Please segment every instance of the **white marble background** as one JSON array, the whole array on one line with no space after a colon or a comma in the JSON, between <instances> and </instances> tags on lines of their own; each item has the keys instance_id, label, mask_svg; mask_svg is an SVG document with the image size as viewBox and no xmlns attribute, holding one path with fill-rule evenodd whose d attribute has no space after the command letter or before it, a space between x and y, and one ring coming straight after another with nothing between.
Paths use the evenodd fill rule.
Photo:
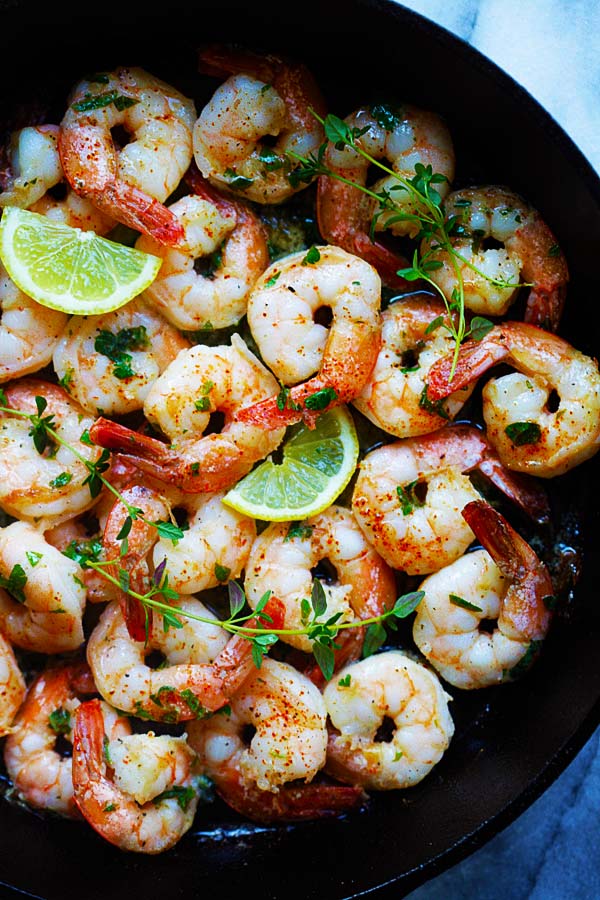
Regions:
<instances>
[{"instance_id":1,"label":"white marble background","mask_svg":"<svg viewBox=\"0 0 600 900\"><path fill-rule=\"evenodd\" d=\"M416 11L468 41L511 75L554 117L600 174L600 0L406 0L401 4ZM556 782L516 821L470 857L410 894L408 900L600 900L600 728Z\"/></svg>"}]
</instances>

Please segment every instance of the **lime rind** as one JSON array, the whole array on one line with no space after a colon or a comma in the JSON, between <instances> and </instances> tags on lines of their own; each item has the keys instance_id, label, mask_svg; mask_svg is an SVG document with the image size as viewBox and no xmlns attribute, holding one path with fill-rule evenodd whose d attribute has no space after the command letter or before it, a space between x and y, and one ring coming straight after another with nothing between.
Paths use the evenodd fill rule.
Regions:
<instances>
[{"instance_id":1,"label":"lime rind","mask_svg":"<svg viewBox=\"0 0 600 900\"><path fill-rule=\"evenodd\" d=\"M304 519L316 514L331 505L348 484L355 470L358 459L358 441L352 416L345 407L339 407L321 415L315 430L311 431L304 425L294 426L290 437L283 446L281 463L276 465L270 457L259 465L226 494L223 503L242 513L264 521L283 521Z\"/></svg>"},{"instance_id":2,"label":"lime rind","mask_svg":"<svg viewBox=\"0 0 600 900\"><path fill-rule=\"evenodd\" d=\"M5 207L0 222L0 257L10 277L23 292L44 306L71 314L90 315L105 313L119 308L144 291L156 277L162 263L160 258L109 240L93 233L50 220L45 216L15 207Z\"/></svg>"}]
</instances>

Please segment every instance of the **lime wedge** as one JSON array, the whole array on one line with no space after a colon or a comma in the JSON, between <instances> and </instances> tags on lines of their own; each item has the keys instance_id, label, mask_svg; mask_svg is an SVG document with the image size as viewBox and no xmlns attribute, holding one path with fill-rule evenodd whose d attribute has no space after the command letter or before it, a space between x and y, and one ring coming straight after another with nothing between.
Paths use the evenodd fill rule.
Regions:
<instances>
[{"instance_id":1,"label":"lime wedge","mask_svg":"<svg viewBox=\"0 0 600 900\"><path fill-rule=\"evenodd\" d=\"M281 463L277 464L269 457L239 482L223 497L223 503L248 516L267 521L285 521L303 519L316 514L330 506L346 487L355 470L358 458L359 446L353 418L346 407L340 406L324 413L318 418L315 430L309 430L304 423L291 428L291 436L283 446Z\"/></svg>"},{"instance_id":2,"label":"lime wedge","mask_svg":"<svg viewBox=\"0 0 600 900\"><path fill-rule=\"evenodd\" d=\"M10 277L23 292L44 306L71 314L94 315L106 313L122 306L146 289L156 276L162 261L157 257L103 238L90 231L85 231L52 221L45 216L15 207L6 206L3 211L0 223L0 257Z\"/></svg>"}]
</instances>

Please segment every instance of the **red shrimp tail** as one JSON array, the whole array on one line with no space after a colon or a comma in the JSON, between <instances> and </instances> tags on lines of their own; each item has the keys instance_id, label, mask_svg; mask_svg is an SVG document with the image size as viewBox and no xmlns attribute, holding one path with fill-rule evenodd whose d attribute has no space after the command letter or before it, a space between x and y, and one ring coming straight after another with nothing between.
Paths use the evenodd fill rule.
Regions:
<instances>
[{"instance_id":1,"label":"red shrimp tail","mask_svg":"<svg viewBox=\"0 0 600 900\"><path fill-rule=\"evenodd\" d=\"M427 286L424 281L409 281L400 275L398 275L398 271L411 267L409 261L402 255L392 250L380 241L372 240L368 234L358 232L354 241L355 253L373 266L379 274L384 285L390 289L404 293L423 289Z\"/></svg>"},{"instance_id":2,"label":"red shrimp tail","mask_svg":"<svg viewBox=\"0 0 600 900\"><path fill-rule=\"evenodd\" d=\"M144 643L147 641L147 637L151 632L153 620L152 615L152 610L147 608L140 600L122 592L119 599L122 613L126 624L127 630L131 639L137 642Z\"/></svg>"},{"instance_id":3,"label":"red shrimp tail","mask_svg":"<svg viewBox=\"0 0 600 900\"><path fill-rule=\"evenodd\" d=\"M98 197L94 201L99 208L130 228L142 232L162 245L175 246L182 242L184 235L183 225L166 206L139 189L125 182L116 181L106 187L104 192Z\"/></svg>"},{"instance_id":4,"label":"red shrimp tail","mask_svg":"<svg viewBox=\"0 0 600 900\"><path fill-rule=\"evenodd\" d=\"M101 779L105 774L104 751L104 721L102 713L101 701L97 698L84 702L77 708L72 735L73 752L72 761L73 782L75 791L75 800L81 812L85 815L85 809L81 803L82 794L88 782Z\"/></svg>"},{"instance_id":5,"label":"red shrimp tail","mask_svg":"<svg viewBox=\"0 0 600 900\"><path fill-rule=\"evenodd\" d=\"M547 491L537 480L524 474L513 472L504 467L497 456L488 451L487 455L478 466L480 472L497 488L529 517L539 525L548 525L550 521L550 505Z\"/></svg>"},{"instance_id":6,"label":"red shrimp tail","mask_svg":"<svg viewBox=\"0 0 600 900\"><path fill-rule=\"evenodd\" d=\"M239 633L232 636L223 650L214 661L214 667L222 681L224 693L230 696L238 690L244 682L255 669L255 665L252 655L252 647L251 640ZM245 623L245 627L251 629L262 628L266 631L273 630L280 630L284 627L285 615L285 607L282 601L275 597L270 597L259 615L254 616Z\"/></svg>"},{"instance_id":7,"label":"red shrimp tail","mask_svg":"<svg viewBox=\"0 0 600 900\"><path fill-rule=\"evenodd\" d=\"M481 376L490 368L497 363L502 361L509 353L509 348L501 327L496 326L480 341L471 340L461 346L455 366L454 365L454 353L448 354L434 363L429 372L427 383L427 399L434 402L445 398L456 391L464 388Z\"/></svg>"},{"instance_id":8,"label":"red shrimp tail","mask_svg":"<svg viewBox=\"0 0 600 900\"><path fill-rule=\"evenodd\" d=\"M100 416L88 431L92 441L99 446L123 454L131 463L159 480L177 484L181 481L180 461L174 453L162 442Z\"/></svg>"},{"instance_id":9,"label":"red shrimp tail","mask_svg":"<svg viewBox=\"0 0 600 900\"><path fill-rule=\"evenodd\" d=\"M237 411L234 417L235 421L245 422L247 424L269 429L276 429L288 426L302 421L311 431L315 428L318 417L324 412L345 402L348 398L343 394L338 394L333 383L317 376L304 383L291 388L287 393L283 392ZM333 399L321 408L310 408L310 399L325 391L331 392ZM321 397L326 399L324 392ZM305 403L309 399L309 406Z\"/></svg>"},{"instance_id":10,"label":"red shrimp tail","mask_svg":"<svg viewBox=\"0 0 600 900\"><path fill-rule=\"evenodd\" d=\"M566 284L551 290L547 290L537 284L532 288L527 299L524 321L527 323L555 333L558 331L566 299L567 289Z\"/></svg>"}]
</instances>

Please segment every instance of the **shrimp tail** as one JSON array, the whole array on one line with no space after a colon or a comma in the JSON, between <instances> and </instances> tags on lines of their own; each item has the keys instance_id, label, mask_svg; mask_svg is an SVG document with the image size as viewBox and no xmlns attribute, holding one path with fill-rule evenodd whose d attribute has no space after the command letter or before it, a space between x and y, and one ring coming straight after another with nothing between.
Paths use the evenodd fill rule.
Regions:
<instances>
[{"instance_id":1,"label":"shrimp tail","mask_svg":"<svg viewBox=\"0 0 600 900\"><path fill-rule=\"evenodd\" d=\"M548 495L543 486L535 479L512 471L503 466L498 457L489 450L485 457L478 466L479 471L510 500L522 510L527 516L540 525L548 525L550 521L550 505Z\"/></svg>"},{"instance_id":2,"label":"shrimp tail","mask_svg":"<svg viewBox=\"0 0 600 900\"><path fill-rule=\"evenodd\" d=\"M527 299L524 321L529 324L557 333L566 299L567 289L566 284L548 290L538 284L532 288Z\"/></svg>"},{"instance_id":3,"label":"shrimp tail","mask_svg":"<svg viewBox=\"0 0 600 900\"><path fill-rule=\"evenodd\" d=\"M101 836L112 843L118 843L115 837L111 837L111 829L107 828L107 820L111 821L116 827L119 816L118 810L114 810L113 792L106 778L106 764L104 756L104 744L105 730L100 700L94 699L81 704L77 709L73 731L72 767L75 803L83 816ZM118 825L115 829L115 834L119 832ZM106 814L110 809L110 817Z\"/></svg>"},{"instance_id":4,"label":"shrimp tail","mask_svg":"<svg viewBox=\"0 0 600 900\"><path fill-rule=\"evenodd\" d=\"M180 475L180 459L162 442L156 439L128 428L103 417L99 417L89 430L91 440L100 447L121 453L126 457L137 467L163 481L174 483L179 483Z\"/></svg>"},{"instance_id":5,"label":"shrimp tail","mask_svg":"<svg viewBox=\"0 0 600 900\"><path fill-rule=\"evenodd\" d=\"M216 670L224 685L224 692L230 696L240 687L255 667L251 651L251 640L247 637L238 633L231 638L223 650L215 660L214 665ZM247 621L244 626L249 629L261 628L279 630L284 627L285 609L283 602L272 596L267 602L261 612Z\"/></svg>"},{"instance_id":6,"label":"shrimp tail","mask_svg":"<svg viewBox=\"0 0 600 900\"><path fill-rule=\"evenodd\" d=\"M458 390L462 389L484 374L489 368L505 359L509 352L509 348L502 327L495 327L482 341L469 341L461 346L453 376L451 377L454 361L454 354L448 354L434 363L429 372L427 387L427 398L433 402L443 399Z\"/></svg>"},{"instance_id":7,"label":"shrimp tail","mask_svg":"<svg viewBox=\"0 0 600 900\"><path fill-rule=\"evenodd\" d=\"M100 209L116 218L128 227L146 234L161 244L175 246L182 242L184 235L183 225L167 207L139 189L124 182L117 181L107 186L100 197L95 197L94 201Z\"/></svg>"}]
</instances>

